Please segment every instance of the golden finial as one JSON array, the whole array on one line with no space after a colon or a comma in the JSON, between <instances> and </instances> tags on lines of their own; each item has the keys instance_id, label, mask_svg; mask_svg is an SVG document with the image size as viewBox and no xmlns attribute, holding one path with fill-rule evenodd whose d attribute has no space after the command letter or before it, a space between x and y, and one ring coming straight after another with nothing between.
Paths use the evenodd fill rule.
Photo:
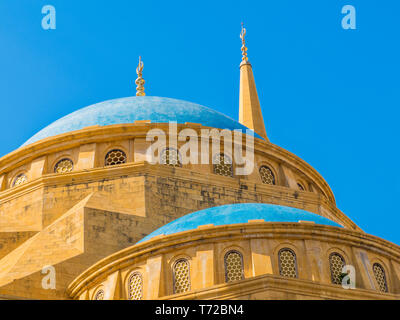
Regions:
<instances>
[{"instance_id":1,"label":"golden finial","mask_svg":"<svg viewBox=\"0 0 400 320\"><path fill-rule=\"evenodd\" d=\"M242 61L246 63L248 62L247 52L247 48L245 44L245 40L246 30L243 25L243 21L242 23L242 29L240 35L240 37L242 41L242 45L241 49L242 53Z\"/></svg>"},{"instance_id":2,"label":"golden finial","mask_svg":"<svg viewBox=\"0 0 400 320\"><path fill-rule=\"evenodd\" d=\"M136 91L136 96L145 96L144 87L145 81L142 77L143 66L143 62L141 61L141 57L139 57L139 63L137 69L136 67L136 72L138 76L138 77L135 82L136 86L137 84Z\"/></svg>"}]
</instances>

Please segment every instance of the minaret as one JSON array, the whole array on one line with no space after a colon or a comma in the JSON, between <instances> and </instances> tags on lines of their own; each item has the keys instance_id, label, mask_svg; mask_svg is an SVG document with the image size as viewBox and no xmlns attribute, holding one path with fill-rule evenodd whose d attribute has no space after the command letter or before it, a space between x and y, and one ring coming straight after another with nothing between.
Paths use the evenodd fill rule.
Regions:
<instances>
[{"instance_id":1,"label":"minaret","mask_svg":"<svg viewBox=\"0 0 400 320\"><path fill-rule=\"evenodd\" d=\"M145 96L144 87L145 80L142 77L143 65L144 67L142 60L141 62L141 57L139 57L139 62L138 66L136 70L138 77L135 82L136 86L137 84L136 91L136 96Z\"/></svg>"},{"instance_id":2,"label":"minaret","mask_svg":"<svg viewBox=\"0 0 400 320\"><path fill-rule=\"evenodd\" d=\"M240 81L239 104L239 122L249 128L253 130L268 141L260 105L257 92L251 64L248 61L247 52L247 48L245 44L246 29L242 25L242 30L240 36L242 40L242 61L240 65Z\"/></svg>"}]
</instances>

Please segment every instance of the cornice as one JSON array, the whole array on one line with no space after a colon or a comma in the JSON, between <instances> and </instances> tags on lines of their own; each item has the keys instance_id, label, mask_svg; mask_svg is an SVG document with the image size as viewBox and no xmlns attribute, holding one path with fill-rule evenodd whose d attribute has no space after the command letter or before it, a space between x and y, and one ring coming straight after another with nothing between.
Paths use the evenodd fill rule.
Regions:
<instances>
[{"instance_id":1,"label":"cornice","mask_svg":"<svg viewBox=\"0 0 400 320\"><path fill-rule=\"evenodd\" d=\"M205 185L210 185L210 181L212 181L213 186L223 188L239 188L243 185L247 185L249 191L261 196L268 196L293 203L293 207L301 208L303 203L325 207L328 213L332 214L334 217L329 217L350 228L361 230L357 227L355 223L322 196L312 192L305 192L299 191L295 194L292 189L282 186L272 186L254 182L246 179L226 177L210 173L206 174L183 168L172 168L168 166L159 165L155 166L143 161L141 162L132 162L116 166L102 167L96 167L91 169L79 170L63 174L57 174L53 173L45 174L38 178L16 187L6 189L0 192L0 204L23 196L33 192L57 185L71 185L116 179L122 177L126 177L152 175L158 177L178 179L182 181L193 182Z\"/></svg>"},{"instance_id":2,"label":"cornice","mask_svg":"<svg viewBox=\"0 0 400 320\"><path fill-rule=\"evenodd\" d=\"M340 286L315 282L309 280L297 279L289 279L280 277L273 275L261 275L254 277L245 279L235 283L223 284L215 285L211 287L190 292L161 297L160 300L220 300L224 299L229 300L236 299L248 295L252 295L263 292L270 291L302 295L304 297L323 299L333 299L338 300L342 299L349 300L353 299L358 300L364 300L368 299L377 300L383 299L388 300L399 300L400 294L380 293L375 291L357 288L355 289L344 289Z\"/></svg>"}]
</instances>

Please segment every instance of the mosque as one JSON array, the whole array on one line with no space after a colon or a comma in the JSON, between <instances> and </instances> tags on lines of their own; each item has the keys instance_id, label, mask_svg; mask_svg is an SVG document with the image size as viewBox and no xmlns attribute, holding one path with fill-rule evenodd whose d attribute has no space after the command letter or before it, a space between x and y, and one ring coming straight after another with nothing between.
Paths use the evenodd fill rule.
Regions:
<instances>
[{"instance_id":1,"label":"mosque","mask_svg":"<svg viewBox=\"0 0 400 320\"><path fill-rule=\"evenodd\" d=\"M215 110L190 102L167 98L146 96L143 75L143 62L139 61L136 96L101 102L76 111L54 122L36 134L18 149L0 158L0 299L74 299L78 300L213 299L400 299L400 246L364 232L336 206L334 195L328 184L316 170L297 156L270 142L267 136L245 40L246 29L242 29L242 59L240 66L239 122ZM196 164L184 162L180 147L187 141L175 141L176 148L167 147L154 153L160 161L152 164L148 150L153 142L148 139L148 131L157 130L169 133L170 123L175 123L178 131L186 130L196 142L203 129L247 130L242 140L252 137L252 169L247 175L239 172L231 150L220 142L220 152L213 154L211 146L207 161Z\"/></svg>"}]
</instances>

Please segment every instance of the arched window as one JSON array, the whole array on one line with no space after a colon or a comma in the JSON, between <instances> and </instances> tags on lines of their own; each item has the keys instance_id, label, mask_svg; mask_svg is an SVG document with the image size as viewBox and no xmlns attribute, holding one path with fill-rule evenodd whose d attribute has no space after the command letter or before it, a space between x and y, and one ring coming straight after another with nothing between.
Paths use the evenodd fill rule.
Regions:
<instances>
[{"instance_id":1,"label":"arched window","mask_svg":"<svg viewBox=\"0 0 400 320\"><path fill-rule=\"evenodd\" d=\"M127 159L125 152L121 150L115 149L108 152L105 158L105 164L106 166L110 166L115 165L122 164L126 163Z\"/></svg>"},{"instance_id":2,"label":"arched window","mask_svg":"<svg viewBox=\"0 0 400 320\"><path fill-rule=\"evenodd\" d=\"M215 156L214 155L213 164L213 172L216 174L224 176L232 176L233 174L233 170L232 161L229 156L228 156L224 154L219 154Z\"/></svg>"},{"instance_id":3,"label":"arched window","mask_svg":"<svg viewBox=\"0 0 400 320\"><path fill-rule=\"evenodd\" d=\"M167 148L163 150L160 156L160 164L163 164L168 165L174 167L181 167L181 161L179 153L176 149L172 148Z\"/></svg>"},{"instance_id":4,"label":"arched window","mask_svg":"<svg viewBox=\"0 0 400 320\"><path fill-rule=\"evenodd\" d=\"M12 186L15 187L23 184L27 182L28 180L26 175L22 173L23 174L19 174L14 180Z\"/></svg>"},{"instance_id":5,"label":"arched window","mask_svg":"<svg viewBox=\"0 0 400 320\"><path fill-rule=\"evenodd\" d=\"M279 260L279 265L280 275L286 277L293 278L297 278L297 267L296 256L294 252L290 249L286 248L280 250L278 254Z\"/></svg>"},{"instance_id":6,"label":"arched window","mask_svg":"<svg viewBox=\"0 0 400 320\"><path fill-rule=\"evenodd\" d=\"M237 251L230 251L225 255L224 259L225 269L225 274L226 282L231 282L240 280L244 279L243 264L243 258L241 253Z\"/></svg>"},{"instance_id":7,"label":"arched window","mask_svg":"<svg viewBox=\"0 0 400 320\"><path fill-rule=\"evenodd\" d=\"M297 185L299 189L299 190L304 191L305 191L305 187L300 183L297 183Z\"/></svg>"},{"instance_id":8,"label":"arched window","mask_svg":"<svg viewBox=\"0 0 400 320\"><path fill-rule=\"evenodd\" d=\"M388 292L387 282L385 272L383 267L378 263L374 263L373 266L373 272L376 280L379 286L379 290L382 292Z\"/></svg>"},{"instance_id":9,"label":"arched window","mask_svg":"<svg viewBox=\"0 0 400 320\"><path fill-rule=\"evenodd\" d=\"M142 299L143 285L142 275L138 272L134 272L129 278L128 285L128 294L129 300L140 300Z\"/></svg>"},{"instance_id":10,"label":"arched window","mask_svg":"<svg viewBox=\"0 0 400 320\"><path fill-rule=\"evenodd\" d=\"M100 289L100 291L99 289L95 295L94 300L104 300L104 290Z\"/></svg>"},{"instance_id":11,"label":"arched window","mask_svg":"<svg viewBox=\"0 0 400 320\"><path fill-rule=\"evenodd\" d=\"M272 171L269 167L265 166L261 166L259 170L260 175L262 183L271 185L275 185L275 177Z\"/></svg>"},{"instance_id":12,"label":"arched window","mask_svg":"<svg viewBox=\"0 0 400 320\"><path fill-rule=\"evenodd\" d=\"M189 263L187 259L179 259L174 263L173 270L173 279L174 293L181 293L186 292L190 290L190 268Z\"/></svg>"},{"instance_id":13,"label":"arched window","mask_svg":"<svg viewBox=\"0 0 400 320\"><path fill-rule=\"evenodd\" d=\"M330 270L331 274L331 280L333 284L338 284L338 285L342 284L342 280L343 276L342 272L343 268L345 265L345 261L343 257L340 254L336 253L331 253L329 257Z\"/></svg>"},{"instance_id":14,"label":"arched window","mask_svg":"<svg viewBox=\"0 0 400 320\"><path fill-rule=\"evenodd\" d=\"M73 162L69 159L65 158L57 162L57 163L54 168L54 172L57 173L61 174L71 172L73 169Z\"/></svg>"}]
</instances>

